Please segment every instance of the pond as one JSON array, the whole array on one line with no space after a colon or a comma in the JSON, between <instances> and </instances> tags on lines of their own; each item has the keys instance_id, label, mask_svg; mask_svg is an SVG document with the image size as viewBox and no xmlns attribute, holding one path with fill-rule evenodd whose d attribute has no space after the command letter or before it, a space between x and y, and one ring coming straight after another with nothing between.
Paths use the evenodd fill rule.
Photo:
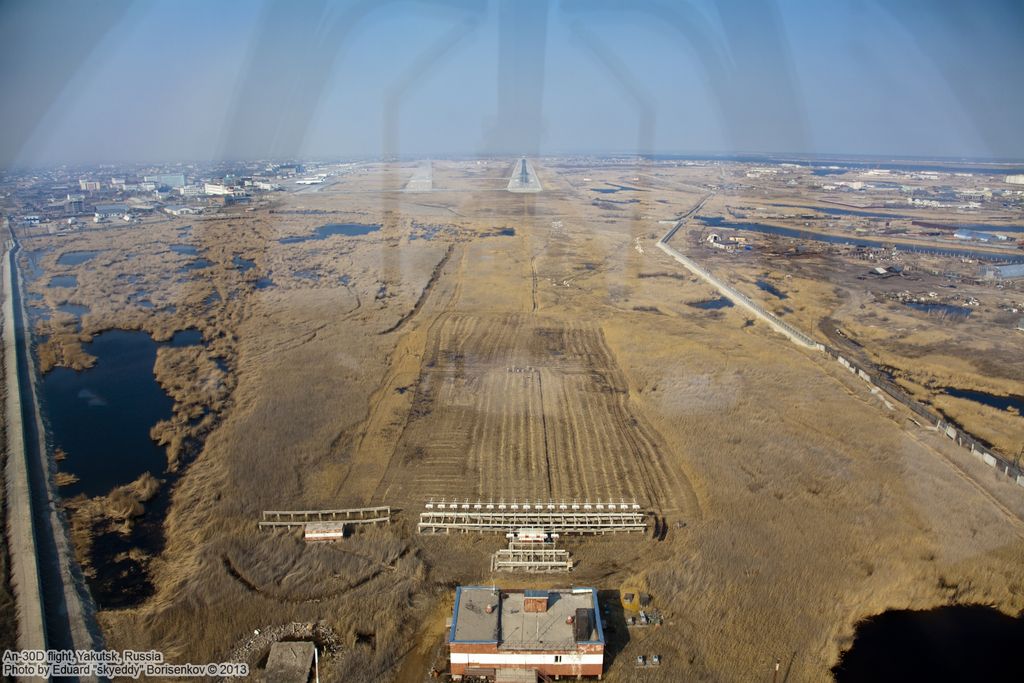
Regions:
<instances>
[{"instance_id":1,"label":"pond","mask_svg":"<svg viewBox=\"0 0 1024 683\"><path fill-rule=\"evenodd\" d=\"M708 310L715 310L732 307L733 303L726 297L720 297L720 298L690 303L689 305L696 308Z\"/></svg>"},{"instance_id":2,"label":"pond","mask_svg":"<svg viewBox=\"0 0 1024 683\"><path fill-rule=\"evenodd\" d=\"M1013 618L987 606L975 605L941 607L924 611L899 610L884 612L858 624L853 644L832 670L837 683L907 681L1021 681L1019 654L1024 651L1024 617Z\"/></svg>"},{"instance_id":3,"label":"pond","mask_svg":"<svg viewBox=\"0 0 1024 683\"><path fill-rule=\"evenodd\" d=\"M60 489L65 498L80 494L92 496L105 494L115 487L132 482L146 471L158 476L166 469L166 451L150 438L149 430L156 423L171 416L173 402L156 381L153 372L158 346L147 333L139 331L111 330L98 335L90 342L83 345L84 350L98 359L91 369L77 371L67 368L55 368L43 376L41 384L44 412L53 444L69 455L59 468L77 476L79 481Z\"/></svg>"},{"instance_id":4,"label":"pond","mask_svg":"<svg viewBox=\"0 0 1024 683\"><path fill-rule=\"evenodd\" d=\"M173 244L169 247L171 251L176 253L188 255L198 255L198 248L194 246L190 245L182 244Z\"/></svg>"},{"instance_id":5,"label":"pond","mask_svg":"<svg viewBox=\"0 0 1024 683\"><path fill-rule=\"evenodd\" d=\"M760 289L772 295L781 300L787 299L788 296L772 284L764 279L758 279L756 282L756 286Z\"/></svg>"},{"instance_id":6,"label":"pond","mask_svg":"<svg viewBox=\"0 0 1024 683\"><path fill-rule=\"evenodd\" d=\"M77 277L73 275L59 275L52 277L47 285L50 288L72 288L77 287Z\"/></svg>"},{"instance_id":7,"label":"pond","mask_svg":"<svg viewBox=\"0 0 1024 683\"><path fill-rule=\"evenodd\" d=\"M241 272L245 272L256 266L255 261L244 258L238 254L232 257L232 264Z\"/></svg>"},{"instance_id":8,"label":"pond","mask_svg":"<svg viewBox=\"0 0 1024 683\"><path fill-rule=\"evenodd\" d=\"M348 236L356 236L368 234L377 231L382 227L378 224L338 223L332 223L317 227L312 235L292 236L282 238L277 241L282 244L290 244L321 240L337 235Z\"/></svg>"},{"instance_id":9,"label":"pond","mask_svg":"<svg viewBox=\"0 0 1024 683\"><path fill-rule=\"evenodd\" d=\"M915 310L931 314L936 314L945 317L968 318L971 314L972 310L971 308L936 302L915 302L911 301L904 304Z\"/></svg>"},{"instance_id":10,"label":"pond","mask_svg":"<svg viewBox=\"0 0 1024 683\"><path fill-rule=\"evenodd\" d=\"M168 345L174 348L180 348L188 346L200 345L203 341L203 335L201 331L195 328L187 328L187 329L176 331L173 335Z\"/></svg>"},{"instance_id":11,"label":"pond","mask_svg":"<svg viewBox=\"0 0 1024 683\"><path fill-rule=\"evenodd\" d=\"M971 400L1001 410L1014 410L1019 414L1024 415L1024 396L1007 395L1009 396L997 395L981 391L953 388L955 387L944 387L940 390L945 394L955 397Z\"/></svg>"},{"instance_id":12,"label":"pond","mask_svg":"<svg viewBox=\"0 0 1024 683\"><path fill-rule=\"evenodd\" d=\"M206 268L212 265L212 262L204 258L199 258L188 263L178 268L178 272L186 272Z\"/></svg>"},{"instance_id":13,"label":"pond","mask_svg":"<svg viewBox=\"0 0 1024 683\"><path fill-rule=\"evenodd\" d=\"M85 251L72 251L63 253L57 260L57 265L79 265L88 261L98 255L101 252L97 250L89 250Z\"/></svg>"},{"instance_id":14,"label":"pond","mask_svg":"<svg viewBox=\"0 0 1024 683\"><path fill-rule=\"evenodd\" d=\"M642 192L646 191L645 189L607 182L609 183L604 183L609 187L595 188L589 188L593 191L603 194L610 194L622 191L633 192Z\"/></svg>"}]
</instances>

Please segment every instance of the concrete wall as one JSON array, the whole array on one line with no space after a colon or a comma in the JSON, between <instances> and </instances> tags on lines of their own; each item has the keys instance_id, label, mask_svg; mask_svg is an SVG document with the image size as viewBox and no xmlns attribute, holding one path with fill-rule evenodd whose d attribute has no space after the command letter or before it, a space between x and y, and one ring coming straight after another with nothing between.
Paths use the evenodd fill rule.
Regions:
<instances>
[{"instance_id":1,"label":"concrete wall","mask_svg":"<svg viewBox=\"0 0 1024 683\"><path fill-rule=\"evenodd\" d=\"M3 261L3 345L6 392L5 413L7 441L6 448L5 482L7 501L7 533L11 562L11 580L17 604L18 634L17 644L20 649L46 649L47 641L37 556L36 532L34 528L22 413L22 405L18 375L16 321L14 307L14 255L11 242L6 242Z\"/></svg>"},{"instance_id":2,"label":"concrete wall","mask_svg":"<svg viewBox=\"0 0 1024 683\"><path fill-rule=\"evenodd\" d=\"M722 295L731 300L734 304L747 310L798 345L817 350L823 350L823 345L817 342L790 325L782 321L749 298L702 267L667 244L667 240L674 234L675 228L657 243L659 248L694 273L716 288Z\"/></svg>"}]
</instances>

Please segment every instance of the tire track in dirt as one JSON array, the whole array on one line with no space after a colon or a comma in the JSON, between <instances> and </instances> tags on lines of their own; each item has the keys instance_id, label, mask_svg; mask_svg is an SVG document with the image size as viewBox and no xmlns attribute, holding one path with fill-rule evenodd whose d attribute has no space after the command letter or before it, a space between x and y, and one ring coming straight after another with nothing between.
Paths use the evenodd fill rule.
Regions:
<instances>
[{"instance_id":1,"label":"tire track in dirt","mask_svg":"<svg viewBox=\"0 0 1024 683\"><path fill-rule=\"evenodd\" d=\"M548 423L548 403L545 398L544 389L544 372L540 369L536 370L537 376L539 408L542 422L543 442L547 484L549 498L553 498L563 488L563 478L560 470L552 465L551 457L553 436Z\"/></svg>"},{"instance_id":2,"label":"tire track in dirt","mask_svg":"<svg viewBox=\"0 0 1024 683\"><path fill-rule=\"evenodd\" d=\"M450 244L445 253L436 265L413 307L396 321L393 325L378 334L385 335L397 331L414 316L419 312L441 274L452 254L454 250L454 245Z\"/></svg>"},{"instance_id":3,"label":"tire track in dirt","mask_svg":"<svg viewBox=\"0 0 1024 683\"><path fill-rule=\"evenodd\" d=\"M413 463L395 457L386 476L389 491L402 490L419 498L438 496L465 498L474 494L486 501L577 500L595 502L636 500L656 509L697 513L696 497L688 480L667 461L662 440L630 400L627 380L606 342L600 328L589 323L569 322L528 313L473 316L461 313L445 313L430 326L421 361L416 405L419 412L406 422L398 449L403 453L419 454Z\"/></svg>"}]
</instances>

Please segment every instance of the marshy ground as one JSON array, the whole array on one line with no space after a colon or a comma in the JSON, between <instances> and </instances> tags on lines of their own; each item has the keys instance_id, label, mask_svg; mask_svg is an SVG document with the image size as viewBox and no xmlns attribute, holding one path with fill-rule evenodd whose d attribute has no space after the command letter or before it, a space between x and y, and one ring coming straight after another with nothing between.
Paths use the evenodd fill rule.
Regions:
<instances>
[{"instance_id":1,"label":"marshy ground","mask_svg":"<svg viewBox=\"0 0 1024 683\"><path fill-rule=\"evenodd\" d=\"M665 666L645 672L647 680L744 680L765 677L781 659L793 680L822 680L850 644L857 621L888 609L922 609L951 602L989 604L1014 615L1024 608L1024 491L870 393L867 385L824 357L802 351L734 308L695 308L719 295L653 246L671 220L703 200L723 172L717 167L534 164L546 191L532 196L504 193L511 163L434 162L433 192L402 192L415 167L368 164L313 189L279 195L272 203L189 220L153 219L131 226L90 226L75 234L25 236L32 303L50 314L35 322L39 368L91 366L81 344L107 329L143 329L161 342L181 330L199 330L202 344L158 349L155 377L174 401L172 416L152 427L152 437L167 448L167 468L98 497L67 500L80 559L90 565L89 539L100 533L123 533L157 514L158 548L122 551L144 574L150 587L127 605L99 613L110 648L160 649L172 660L200 662L246 657L255 666L267 652L251 634L295 622L322 622L324 680L422 680L441 640L453 585L461 583L525 584L523 577L490 574L490 555L505 540L496 536L419 537L416 517L427 498L635 499L667 520L668 534L564 540L579 564L571 576L539 576L533 583L592 585L613 590L628 580L645 584L666 618L662 626L619 633L605 681L633 680L635 655L661 653ZM786 305L796 325L826 341L826 330L842 327L874 361L902 369L899 378L1001 449L1022 441L1021 417L937 402L934 386L1019 394L1022 368L1009 362L1020 338L1011 328L979 330L996 312L954 326L889 302L882 287L857 278L856 258L826 253L792 259L765 249L734 258L699 247L699 236L680 237L693 256L771 306ZM256 520L264 509L336 508L385 503L397 510L394 523L329 545L306 545L293 534L257 531ZM324 224L364 225L373 229L300 241ZM993 288L990 302L1020 295ZM756 285L772 281L785 300Z\"/></svg>"}]
</instances>

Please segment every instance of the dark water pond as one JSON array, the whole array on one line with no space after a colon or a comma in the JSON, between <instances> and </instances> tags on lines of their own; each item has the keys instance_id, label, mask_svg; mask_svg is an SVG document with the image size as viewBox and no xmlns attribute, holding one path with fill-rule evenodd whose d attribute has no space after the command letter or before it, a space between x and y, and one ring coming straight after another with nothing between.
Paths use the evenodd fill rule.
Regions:
<instances>
[{"instance_id":1,"label":"dark water pond","mask_svg":"<svg viewBox=\"0 0 1024 683\"><path fill-rule=\"evenodd\" d=\"M159 476L166 466L166 451L151 440L148 430L159 421L170 417L173 401L156 382L153 370L159 345L147 333L139 331L111 330L98 335L83 347L86 352L97 357L97 364L83 372L57 367L44 376L42 382L43 407L53 444L69 454L59 469L78 475L79 481L61 489L62 496L69 497L82 493L91 496L105 494L113 488L130 482L147 471ZM202 332L192 328L176 332L170 341L161 345L178 348L202 343Z\"/></svg>"},{"instance_id":2,"label":"dark water pond","mask_svg":"<svg viewBox=\"0 0 1024 683\"><path fill-rule=\"evenodd\" d=\"M788 296L768 281L761 279L756 281L757 287L781 300L787 299Z\"/></svg>"},{"instance_id":3,"label":"dark water pond","mask_svg":"<svg viewBox=\"0 0 1024 683\"><path fill-rule=\"evenodd\" d=\"M47 286L51 288L72 288L77 287L77 277L73 275L58 275L51 278Z\"/></svg>"},{"instance_id":4,"label":"dark water pond","mask_svg":"<svg viewBox=\"0 0 1024 683\"><path fill-rule=\"evenodd\" d=\"M913 309L931 314L961 318L966 318L971 315L972 309L955 305L942 303L916 302L905 302L905 305Z\"/></svg>"},{"instance_id":5,"label":"dark water pond","mask_svg":"<svg viewBox=\"0 0 1024 683\"><path fill-rule=\"evenodd\" d=\"M41 320L50 320L51 314L47 307L38 305L27 305L26 310L29 318L32 323Z\"/></svg>"},{"instance_id":6,"label":"dark water pond","mask_svg":"<svg viewBox=\"0 0 1024 683\"><path fill-rule=\"evenodd\" d=\"M732 307L733 303L726 297L720 297L720 298L698 302L690 303L689 305L696 308L708 310L715 310Z\"/></svg>"},{"instance_id":7,"label":"dark water pond","mask_svg":"<svg viewBox=\"0 0 1024 683\"><path fill-rule=\"evenodd\" d=\"M261 277L256 280L254 285L256 289L261 290L270 288L274 286L274 281L269 277Z\"/></svg>"},{"instance_id":8,"label":"dark water pond","mask_svg":"<svg viewBox=\"0 0 1024 683\"><path fill-rule=\"evenodd\" d=\"M832 671L838 683L928 681L976 681L997 682L1022 680L1019 656L1024 650L1024 617L1013 618L986 606L968 605L943 607L925 611L902 610L886 612L859 623L851 649L844 653L839 663Z\"/></svg>"},{"instance_id":9,"label":"dark water pond","mask_svg":"<svg viewBox=\"0 0 1024 683\"><path fill-rule=\"evenodd\" d=\"M1012 395L1006 396L1002 396L980 391L961 389L950 387L943 387L942 392L951 396L970 400L1002 410L1016 409L1017 412L1024 416L1024 396L1018 396Z\"/></svg>"},{"instance_id":10,"label":"dark water pond","mask_svg":"<svg viewBox=\"0 0 1024 683\"><path fill-rule=\"evenodd\" d=\"M114 487L131 482L147 471L159 475L166 467L166 452L150 438L149 429L159 421L170 417L173 404L171 399L155 381L153 371L158 345L146 332L113 330L98 335L89 343L83 345L85 351L99 359L93 367L84 371L56 368L45 374L42 381L43 407L53 444L68 453L68 459L60 464L61 469L79 477L79 481L61 489L62 496L69 497L82 493L91 496L106 494Z\"/></svg>"},{"instance_id":11,"label":"dark water pond","mask_svg":"<svg viewBox=\"0 0 1024 683\"><path fill-rule=\"evenodd\" d=\"M190 245L182 244L173 244L169 247L171 251L181 254L190 255L198 255L198 248L194 246Z\"/></svg>"},{"instance_id":12,"label":"dark water pond","mask_svg":"<svg viewBox=\"0 0 1024 683\"><path fill-rule=\"evenodd\" d=\"M255 261L243 258L239 255L235 255L232 259L232 263L239 271L244 273L256 266Z\"/></svg>"},{"instance_id":13,"label":"dark water pond","mask_svg":"<svg viewBox=\"0 0 1024 683\"><path fill-rule=\"evenodd\" d=\"M204 258L199 258L188 263L178 268L178 272L186 272L206 268L212 265L212 262Z\"/></svg>"},{"instance_id":14,"label":"dark water pond","mask_svg":"<svg viewBox=\"0 0 1024 683\"><path fill-rule=\"evenodd\" d=\"M610 194L622 191L633 192L642 192L646 191L645 189L613 183L606 183L607 187L595 188L589 188L593 191L603 194Z\"/></svg>"},{"instance_id":15,"label":"dark water pond","mask_svg":"<svg viewBox=\"0 0 1024 683\"><path fill-rule=\"evenodd\" d=\"M300 243L310 241L322 240L334 235L353 236L365 235L379 230L381 226L377 224L339 223L332 223L317 227L312 235L296 236L285 237L278 240L280 244L289 244Z\"/></svg>"},{"instance_id":16,"label":"dark water pond","mask_svg":"<svg viewBox=\"0 0 1024 683\"><path fill-rule=\"evenodd\" d=\"M168 345L174 348L180 348L188 346L200 345L203 341L203 336L201 331L195 328L187 328L189 329L180 330L174 333Z\"/></svg>"},{"instance_id":17,"label":"dark water pond","mask_svg":"<svg viewBox=\"0 0 1024 683\"><path fill-rule=\"evenodd\" d=\"M721 217L702 217L697 219L706 226L720 228L749 231L834 244L843 244L871 248L891 248L893 243L878 239L822 234L799 229L755 223L730 222ZM1009 253L1001 254L950 247L934 247L900 244L897 248L902 251L933 254L946 256L970 258L980 260L1015 263L1024 261L1024 256L1017 256Z\"/></svg>"},{"instance_id":18,"label":"dark water pond","mask_svg":"<svg viewBox=\"0 0 1024 683\"><path fill-rule=\"evenodd\" d=\"M57 260L57 265L78 265L86 262L98 255L101 251L72 251L63 253Z\"/></svg>"}]
</instances>

